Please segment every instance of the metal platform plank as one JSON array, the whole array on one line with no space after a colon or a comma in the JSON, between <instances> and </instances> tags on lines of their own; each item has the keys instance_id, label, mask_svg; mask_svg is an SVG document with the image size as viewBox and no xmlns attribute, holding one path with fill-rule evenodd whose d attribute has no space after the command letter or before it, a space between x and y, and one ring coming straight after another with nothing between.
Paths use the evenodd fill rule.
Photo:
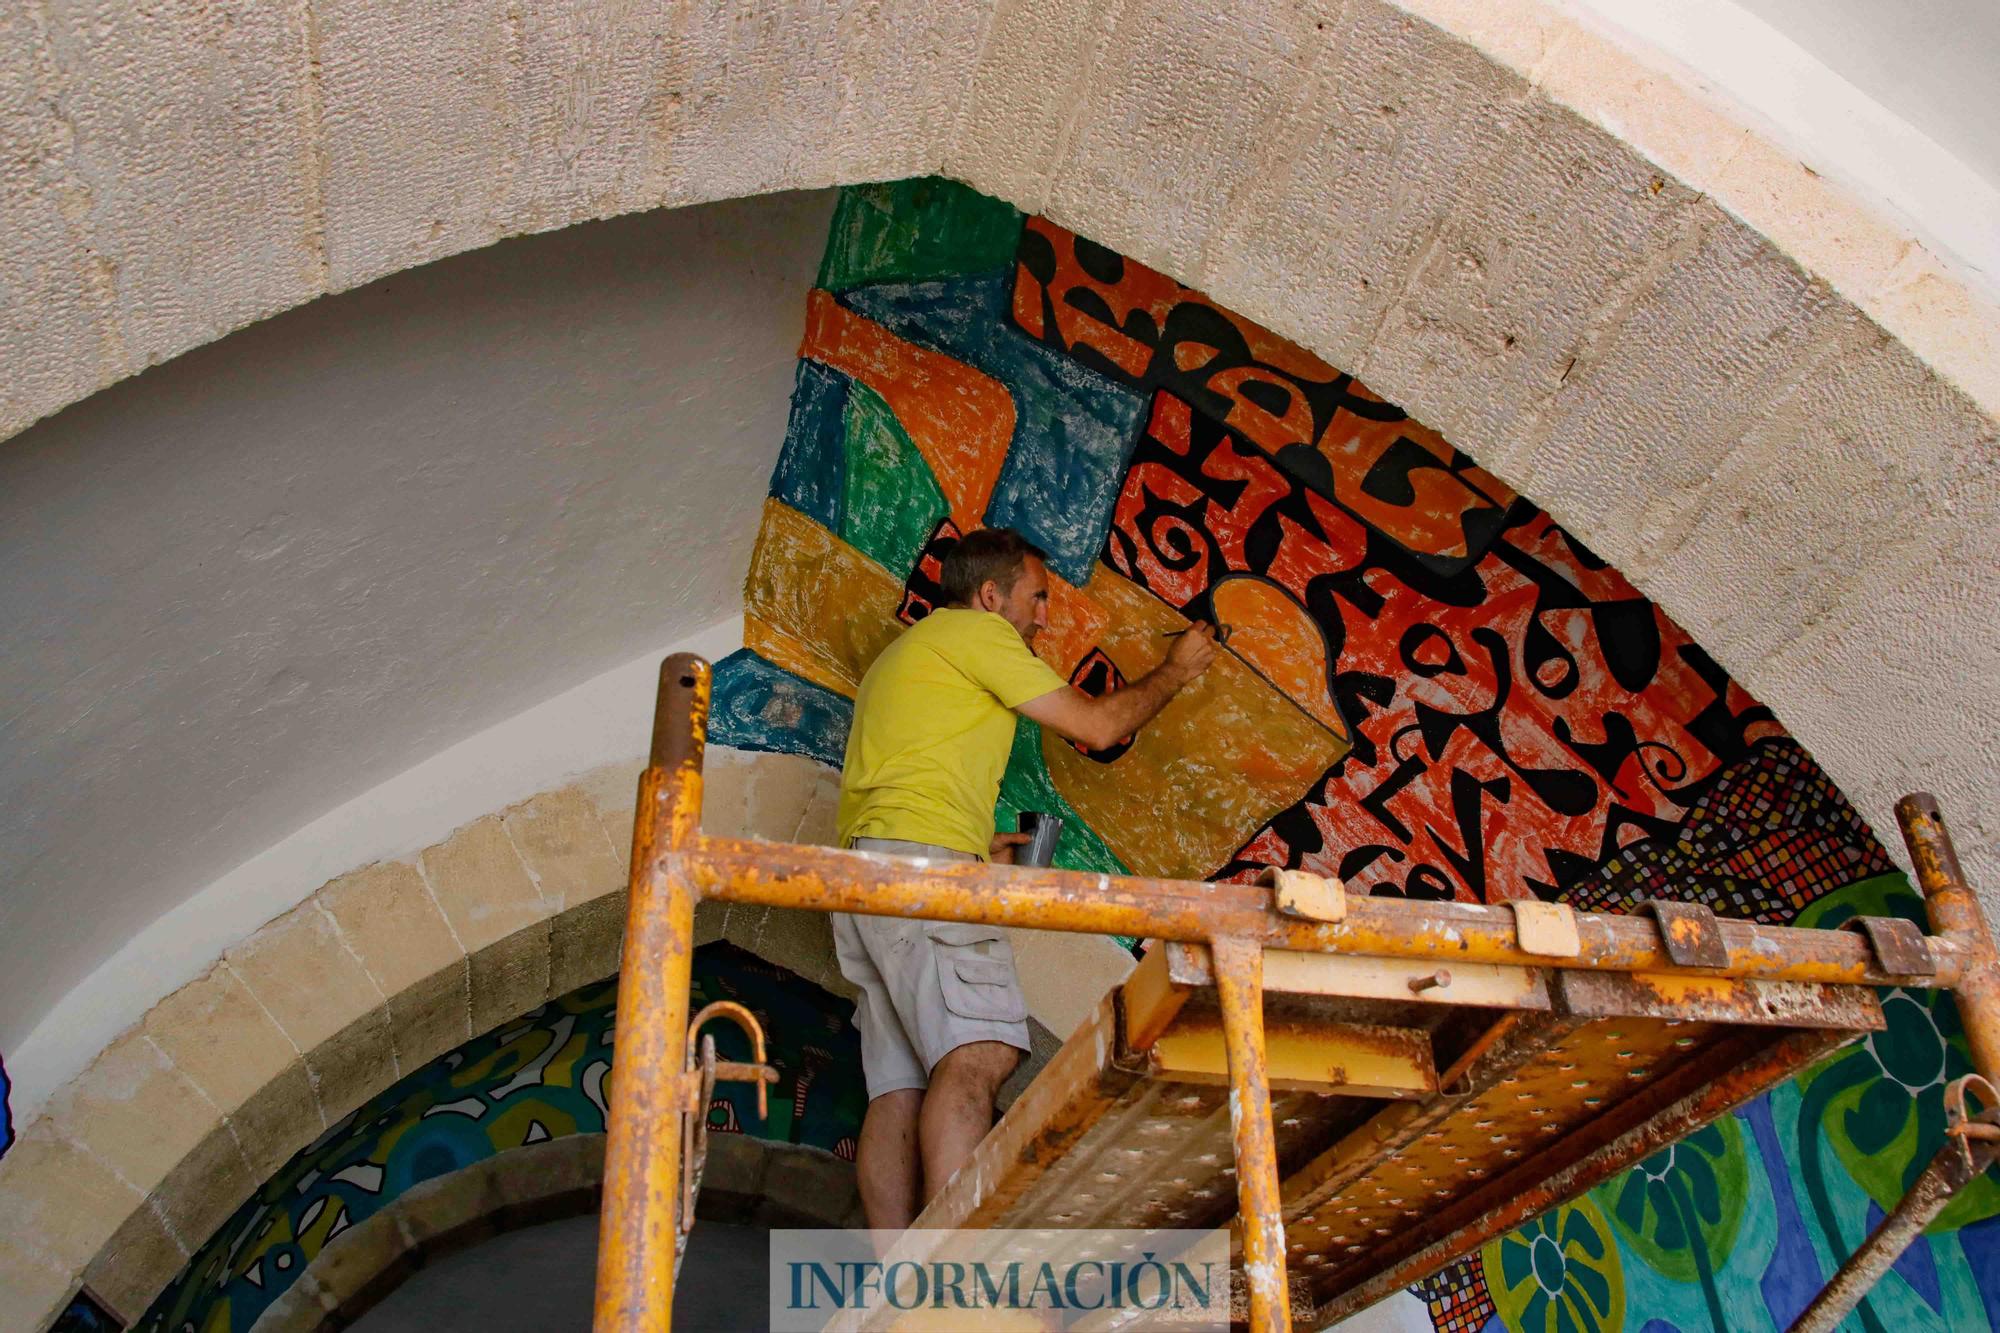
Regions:
<instances>
[{"instance_id":1,"label":"metal platform plank","mask_svg":"<svg viewBox=\"0 0 2000 1333\"><path fill-rule=\"evenodd\" d=\"M1354 1311L1602 1179L1797 1070L1829 1048L1881 1024L1873 992L1855 986L1498 966L1467 974L1468 985L1410 987L1426 965L1272 952L1265 993L1272 1084L1282 1089L1273 1104L1295 1317L1315 1324ZM1213 970L1202 945L1162 945L1081 1026L917 1223L922 1227L1209 1227L1229 1222L1237 1205Z\"/></svg>"}]
</instances>

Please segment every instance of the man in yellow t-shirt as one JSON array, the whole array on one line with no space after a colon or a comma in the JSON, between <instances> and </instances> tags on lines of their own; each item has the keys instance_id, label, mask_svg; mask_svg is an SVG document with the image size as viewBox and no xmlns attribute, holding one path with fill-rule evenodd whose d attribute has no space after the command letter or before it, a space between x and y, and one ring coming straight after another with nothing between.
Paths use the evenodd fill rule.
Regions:
<instances>
[{"instance_id":1,"label":"man in yellow t-shirt","mask_svg":"<svg viewBox=\"0 0 2000 1333\"><path fill-rule=\"evenodd\" d=\"M944 558L941 581L948 603L906 631L882 653L860 683L844 766L837 825L842 845L895 856L1010 862L1026 835L994 832L994 807L1019 714L1091 748L1107 748L1148 721L1214 658L1214 630L1200 623L1176 638L1160 666L1120 689L1095 699L1072 688L1030 650L1047 621L1048 579L1043 553L1010 529L970 533ZM860 990L854 1021L860 1032L869 1103L856 1155L860 1193L872 1229L903 1229L966 1161L992 1124L996 1093L1028 1047L1027 1013L1009 944L998 927L835 914L833 927L840 970Z\"/></svg>"}]
</instances>

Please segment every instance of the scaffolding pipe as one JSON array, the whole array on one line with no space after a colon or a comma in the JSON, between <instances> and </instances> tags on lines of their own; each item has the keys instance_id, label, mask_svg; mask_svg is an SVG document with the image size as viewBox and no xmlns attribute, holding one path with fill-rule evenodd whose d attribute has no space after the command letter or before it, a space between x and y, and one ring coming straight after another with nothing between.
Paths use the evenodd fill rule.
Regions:
<instances>
[{"instance_id":1,"label":"scaffolding pipe","mask_svg":"<svg viewBox=\"0 0 2000 1333\"><path fill-rule=\"evenodd\" d=\"M687 1053L695 892L685 865L684 850L698 835L710 670L705 660L679 653L663 662L651 757L639 785L627 921L617 999L617 1057L611 1084L594 1315L595 1333L666 1333L670 1326L683 1181L682 1120L691 1100Z\"/></svg>"},{"instance_id":2,"label":"scaffolding pipe","mask_svg":"<svg viewBox=\"0 0 2000 1333\"><path fill-rule=\"evenodd\" d=\"M1696 966L1690 939L1670 937L1673 922L1579 912L1575 951L1549 957L1523 948L1514 913L1503 906L1356 897L1338 923L1303 920L1277 913L1265 888L960 863L927 864L845 851L704 837L699 828L711 668L694 654L676 654L663 662L650 764L640 780L618 1008L618 1061L611 1090L595 1317L596 1333L666 1333L670 1325L677 1235L683 1225L681 1117L696 1108L686 1057L694 906L703 897L804 909L1146 937L1210 945L1223 1012L1251 1327L1261 1333L1289 1329L1290 1303L1264 1048L1261 974L1264 948L1416 960L1797 982L1954 988L1978 1074L2000 1080L2000 960L1932 797L1918 792L1896 808L1934 927L1917 958L1934 968L1921 976L1889 972L1868 939L1853 933L1683 918L1717 966ZM2000 1154L2000 1141L1971 1134L1946 1149L1800 1322L1802 1329L1837 1320L1948 1201L1952 1191ZM1519 1200L1502 1222L1536 1208Z\"/></svg>"},{"instance_id":3,"label":"scaffolding pipe","mask_svg":"<svg viewBox=\"0 0 2000 1333\"><path fill-rule=\"evenodd\" d=\"M1789 1333L1830 1333L1864 1297L1960 1190L2000 1157L2000 1143L1963 1144L1956 1141L1945 1144L1900 1200L1794 1323Z\"/></svg>"},{"instance_id":4,"label":"scaffolding pipe","mask_svg":"<svg viewBox=\"0 0 2000 1333\"><path fill-rule=\"evenodd\" d=\"M1290 1333L1291 1323L1279 1174L1270 1102L1263 1008L1262 947L1240 939L1217 937L1211 943L1230 1085L1229 1107L1238 1191L1241 1247L1251 1333Z\"/></svg>"},{"instance_id":5,"label":"scaffolding pipe","mask_svg":"<svg viewBox=\"0 0 2000 1333\"><path fill-rule=\"evenodd\" d=\"M1978 900L1967 884L1935 796L1923 791L1903 797L1895 812L1911 857L1934 934L1959 946L1963 960L1954 995L1976 1075L1989 1089L2000 1079L2000 962ZM1957 1192L2000 1158L2000 1144L1990 1136L1996 1131L1990 1122L1961 1120L1954 1133L1904 1195L1792 1325L1791 1333L1824 1333L1836 1327L1948 1205ZM1963 1114L1963 1080L1947 1098Z\"/></svg>"},{"instance_id":6,"label":"scaffolding pipe","mask_svg":"<svg viewBox=\"0 0 2000 1333\"><path fill-rule=\"evenodd\" d=\"M1721 967L1681 966L1673 960L1660 924L1649 916L1576 913L1579 952L1559 957L1530 953L1519 944L1515 914L1505 906L1350 896L1343 921L1324 923L1278 914L1269 888L965 862L930 862L836 849L704 836L687 854L701 896L762 905L1204 943L1224 935L1279 949L1414 960L1817 983L1947 987L1956 984L1968 946L1949 938L1927 940L1937 970L1916 977L1884 971L1866 938L1854 932L1784 927L1730 920L1713 923L1728 957Z\"/></svg>"},{"instance_id":7,"label":"scaffolding pipe","mask_svg":"<svg viewBox=\"0 0 2000 1333\"><path fill-rule=\"evenodd\" d=\"M1906 795L1896 806L1897 818L1912 860L1934 935L1956 946L1964 962L1951 984L1975 1071L1989 1082L2000 1083L2000 958L1976 895L1966 881L1936 798L1926 791Z\"/></svg>"}]
</instances>

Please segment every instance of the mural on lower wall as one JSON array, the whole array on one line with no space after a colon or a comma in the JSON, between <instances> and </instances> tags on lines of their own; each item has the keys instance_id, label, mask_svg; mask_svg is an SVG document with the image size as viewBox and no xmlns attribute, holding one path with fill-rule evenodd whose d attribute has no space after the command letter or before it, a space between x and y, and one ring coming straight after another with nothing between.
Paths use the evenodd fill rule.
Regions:
<instances>
[{"instance_id":1,"label":"mural on lower wall","mask_svg":"<svg viewBox=\"0 0 2000 1333\"><path fill-rule=\"evenodd\" d=\"M1681 628L1548 515L1351 376L1174 281L1058 226L944 180L928 179L844 189L808 311L789 424L746 585L745 649L719 664L711 735L719 743L841 760L854 690L877 651L936 603L938 560L960 533L982 525L1017 527L1051 554L1051 624L1036 650L1079 688L1098 692L1157 663L1162 633L1202 616L1233 628L1216 665L1125 747L1087 754L1023 720L999 798L1002 828L1021 807L1065 815L1058 865L1195 878L1244 878L1271 864L1311 868L1377 894L1488 901L1534 896L1615 911L1647 896L1692 895L1726 916L1830 925L1859 912L1919 915L1917 900L1869 828L1808 753ZM1949 1000L1891 991L1886 1032L1422 1285L1438 1329L1678 1330L1784 1328L1942 1141L1942 1086L1967 1060ZM2000 1329L2000 1187L1988 1179L1965 1194L1854 1315L1854 1328Z\"/></svg>"},{"instance_id":2,"label":"mural on lower wall","mask_svg":"<svg viewBox=\"0 0 2000 1333\"><path fill-rule=\"evenodd\" d=\"M134 1326L148 1333L246 1333L264 1309L295 1281L329 1240L378 1211L410 1187L506 1150L579 1133L602 1133L613 1061L616 978L578 989L456 1049L383 1091L306 1147L232 1216ZM752 1009L767 1030L769 1059L782 1075L769 1096L769 1118L759 1123L750 1085L720 1084L710 1107L710 1130L810 1145L852 1160L865 1098L851 1003L724 941L698 948L693 969L693 1005L731 998ZM750 1059L748 1039L728 1023L712 1026L722 1059ZM57 1327L99 1328L80 1306Z\"/></svg>"}]
</instances>

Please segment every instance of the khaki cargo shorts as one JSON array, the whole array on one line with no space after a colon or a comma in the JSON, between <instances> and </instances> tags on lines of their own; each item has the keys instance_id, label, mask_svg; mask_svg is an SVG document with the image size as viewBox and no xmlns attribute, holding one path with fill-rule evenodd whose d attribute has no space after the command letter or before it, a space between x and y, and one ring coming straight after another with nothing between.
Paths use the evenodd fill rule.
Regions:
<instances>
[{"instance_id":1,"label":"khaki cargo shorts","mask_svg":"<svg viewBox=\"0 0 2000 1333\"><path fill-rule=\"evenodd\" d=\"M853 1022L860 1033L864 1076L870 1100L896 1090L927 1088L931 1069L953 1049L977 1041L995 1041L1028 1051L1027 1007L1018 980L1011 946L999 927L835 913L831 922L840 972L860 990ZM856 838L853 848L896 856L968 861L978 858L951 849L887 839Z\"/></svg>"}]
</instances>

